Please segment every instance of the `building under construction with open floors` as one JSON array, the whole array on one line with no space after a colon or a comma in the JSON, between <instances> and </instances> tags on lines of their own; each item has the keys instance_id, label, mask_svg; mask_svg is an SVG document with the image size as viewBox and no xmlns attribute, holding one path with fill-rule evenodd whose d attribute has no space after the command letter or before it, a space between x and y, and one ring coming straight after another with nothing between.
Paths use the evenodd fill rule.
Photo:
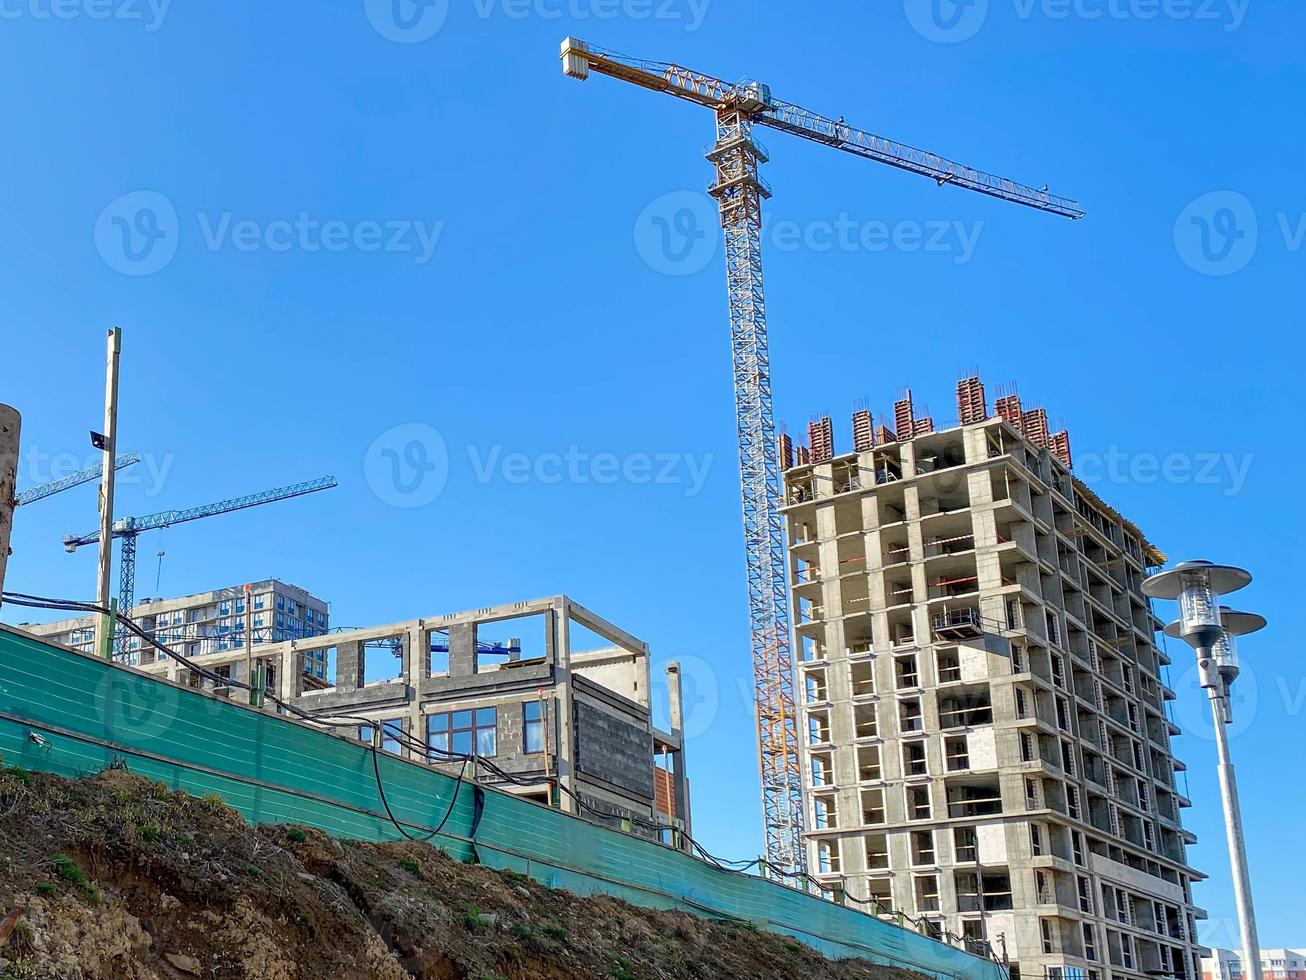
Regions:
<instances>
[{"instance_id":1,"label":"building under construction with open floors","mask_svg":"<svg viewBox=\"0 0 1306 980\"><path fill-rule=\"evenodd\" d=\"M810 866L829 891L922 921L922 928L987 938L1025 979L1200 978L1192 883L1204 877L1188 865L1181 809L1190 805L1175 778L1185 767L1172 756L1166 652L1155 644L1158 622L1140 588L1148 569L1165 561L1143 534L1072 475L1069 435L1050 432L1044 410L1025 410L1014 391L998 399L994 414L978 377L958 383L958 422L944 429L918 415L909 392L896 404L891 430L862 410L853 417L853 453L837 454L830 419L813 422L807 446L781 438L791 597L798 665Z\"/></svg>"},{"instance_id":2,"label":"building under construction with open floors","mask_svg":"<svg viewBox=\"0 0 1306 980\"><path fill-rule=\"evenodd\" d=\"M668 731L655 725L648 645L562 595L399 623L219 650L212 647L190 659L227 681L260 683L283 700L328 721L341 720L336 730L370 744L378 728L383 749L398 756L456 771L463 765L448 762L448 754L485 758L513 779L495 784L510 792L603 822L628 822L631 832L683 844L676 831L692 834L688 779L685 766L679 666L666 667ZM141 669L240 700L250 697L244 689L207 678L166 657L142 657ZM474 778L496 782L481 772Z\"/></svg>"}]
</instances>

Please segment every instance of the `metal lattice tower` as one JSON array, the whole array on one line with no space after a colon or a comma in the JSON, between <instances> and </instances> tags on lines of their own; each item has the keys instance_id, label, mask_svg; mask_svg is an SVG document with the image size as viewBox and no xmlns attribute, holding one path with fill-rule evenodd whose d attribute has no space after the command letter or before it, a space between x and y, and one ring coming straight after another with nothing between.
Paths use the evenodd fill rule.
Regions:
<instances>
[{"instance_id":1,"label":"metal lattice tower","mask_svg":"<svg viewBox=\"0 0 1306 980\"><path fill-rule=\"evenodd\" d=\"M718 201L724 230L747 563L749 605L767 859L788 873L804 868L802 784L797 766L798 750L793 668L786 590L783 530L779 509L779 472L772 399L761 251L762 200L771 195L758 172L767 155L753 139L751 118L736 105L717 114L717 141L708 158L716 167L717 177L711 192Z\"/></svg>"},{"instance_id":2,"label":"metal lattice tower","mask_svg":"<svg viewBox=\"0 0 1306 980\"><path fill-rule=\"evenodd\" d=\"M1073 201L945 159L936 154L880 137L771 97L768 87L748 80L736 84L677 65L636 59L602 50L572 37L562 42L563 73L584 81L594 72L695 103L716 113L717 140L708 157L717 170L711 193L719 204L725 240L731 328L732 357L738 424L751 634L767 855L773 870L789 875L806 872L803 790L795 709L795 686L787 596L786 559L780 504L778 450L773 412L761 250L762 202L772 194L758 170L768 155L753 137L754 126L766 126L893 167L1013 203L1073 219L1085 215Z\"/></svg>"}]
</instances>

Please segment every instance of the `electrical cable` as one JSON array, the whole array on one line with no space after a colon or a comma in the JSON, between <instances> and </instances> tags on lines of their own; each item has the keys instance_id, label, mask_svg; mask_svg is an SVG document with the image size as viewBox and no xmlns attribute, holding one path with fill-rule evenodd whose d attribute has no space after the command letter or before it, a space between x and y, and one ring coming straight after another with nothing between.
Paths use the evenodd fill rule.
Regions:
<instances>
[{"instance_id":1,"label":"electrical cable","mask_svg":"<svg viewBox=\"0 0 1306 980\"><path fill-rule=\"evenodd\" d=\"M394 815L385 793L379 763L378 735L374 733L371 751L379 797L389 820L404 837L412 841L427 842L442 833L456 805L468 762L513 785L528 787L545 783L568 796L579 808L604 820L618 820L657 834L668 831L679 834L702 860L725 872L743 875L755 867L775 876L809 885L821 892L828 890L827 885L805 872L791 872L778 868L761 858L750 861L733 861L716 857L685 831L670 825L656 823L637 816L608 813L590 804L555 778L546 776L532 777L509 773L490 761L474 754L457 753L423 744L402 731L386 728L384 722L342 714L316 715L286 702L264 690L261 697L283 711L308 723L333 730L343 721L379 730L398 744L429 761L432 756L441 756L445 762L461 762L449 806L436 828L422 838L411 834ZM7 591L0 594L0 601L26 607L112 616L130 632L192 672L221 686L238 688L256 694L253 685L224 676L198 665L154 638L125 613L108 609L91 602L43 597ZM844 890L844 900L872 909L872 914L884 915L883 907L877 899L859 899ZM920 931L925 917L915 918L899 912L897 917ZM972 940L943 931L945 941L962 943L969 950ZM986 944L988 957L997 962L990 944Z\"/></svg>"}]
</instances>

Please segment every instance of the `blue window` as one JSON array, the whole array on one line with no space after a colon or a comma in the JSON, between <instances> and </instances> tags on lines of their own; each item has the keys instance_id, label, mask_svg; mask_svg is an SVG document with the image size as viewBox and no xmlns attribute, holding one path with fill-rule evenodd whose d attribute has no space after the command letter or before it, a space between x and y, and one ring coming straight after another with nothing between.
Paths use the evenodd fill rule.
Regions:
<instances>
[{"instance_id":1,"label":"blue window","mask_svg":"<svg viewBox=\"0 0 1306 980\"><path fill-rule=\"evenodd\" d=\"M236 613L243 613L245 610L245 599L238 599L235 603L235 609Z\"/></svg>"},{"instance_id":2,"label":"blue window","mask_svg":"<svg viewBox=\"0 0 1306 980\"><path fill-rule=\"evenodd\" d=\"M538 700L523 703L523 710L524 750L528 755L545 752L544 729L542 703Z\"/></svg>"},{"instance_id":3,"label":"blue window","mask_svg":"<svg viewBox=\"0 0 1306 980\"><path fill-rule=\"evenodd\" d=\"M433 761L438 761L450 754L465 756L494 757L497 753L497 708L482 708L429 715L428 720L428 743Z\"/></svg>"},{"instance_id":4,"label":"blue window","mask_svg":"<svg viewBox=\"0 0 1306 980\"><path fill-rule=\"evenodd\" d=\"M285 600L284 596L277 595L276 600L276 608L279 610L284 610L285 606Z\"/></svg>"},{"instance_id":5,"label":"blue window","mask_svg":"<svg viewBox=\"0 0 1306 980\"><path fill-rule=\"evenodd\" d=\"M397 755L402 754L402 746L400 739L403 733L402 720L382 721L382 750ZM360 725L358 732L358 738L361 742L370 745L373 739L374 726L368 725Z\"/></svg>"},{"instance_id":6,"label":"blue window","mask_svg":"<svg viewBox=\"0 0 1306 980\"><path fill-rule=\"evenodd\" d=\"M219 616L226 616L230 614L230 602L223 602L219 604Z\"/></svg>"}]
</instances>

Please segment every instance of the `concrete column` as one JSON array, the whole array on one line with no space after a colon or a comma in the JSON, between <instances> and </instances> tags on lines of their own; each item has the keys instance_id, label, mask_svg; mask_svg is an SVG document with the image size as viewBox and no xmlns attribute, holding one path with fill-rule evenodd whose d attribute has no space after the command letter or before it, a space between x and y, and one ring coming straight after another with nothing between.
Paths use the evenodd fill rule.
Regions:
<instances>
[{"instance_id":1,"label":"concrete column","mask_svg":"<svg viewBox=\"0 0 1306 980\"><path fill-rule=\"evenodd\" d=\"M457 624L449 627L449 672L451 677L470 676L476 673L477 656L476 651L476 629L474 624Z\"/></svg>"},{"instance_id":2,"label":"concrete column","mask_svg":"<svg viewBox=\"0 0 1306 980\"><path fill-rule=\"evenodd\" d=\"M364 678L362 661L363 651L362 644L357 642L347 643L343 642L337 645L337 690L343 692L352 692L360 689L363 685Z\"/></svg>"},{"instance_id":3,"label":"concrete column","mask_svg":"<svg viewBox=\"0 0 1306 980\"><path fill-rule=\"evenodd\" d=\"M679 739L680 750L672 754L674 769L674 782L677 808L686 834L693 835L686 761L687 748L683 724L683 693L681 673L681 665L677 662L670 662L665 669L668 683L669 721L671 733Z\"/></svg>"},{"instance_id":4,"label":"concrete column","mask_svg":"<svg viewBox=\"0 0 1306 980\"><path fill-rule=\"evenodd\" d=\"M408 727L410 736L416 741L426 744L427 733L422 710L422 693L424 681L430 677L430 639L424 620L419 620L409 629L405 639L407 657L405 678L409 689ZM415 753L409 752L410 757L422 761Z\"/></svg>"},{"instance_id":5,"label":"concrete column","mask_svg":"<svg viewBox=\"0 0 1306 980\"><path fill-rule=\"evenodd\" d=\"M554 714L556 718L556 742L555 749L557 778L562 786L574 793L576 789L573 685L570 665L569 614L567 600L559 599L553 611L554 628L555 686ZM560 807L564 812L576 813L579 809L574 798L564 791L560 796Z\"/></svg>"},{"instance_id":6,"label":"concrete column","mask_svg":"<svg viewBox=\"0 0 1306 980\"><path fill-rule=\"evenodd\" d=\"M5 404L0 404L0 592L3 588L8 558L10 554L10 543L15 505L17 468L20 440L21 417L17 410Z\"/></svg>"},{"instance_id":7,"label":"concrete column","mask_svg":"<svg viewBox=\"0 0 1306 980\"><path fill-rule=\"evenodd\" d=\"M290 640L285 645L278 664L279 675L278 680L279 696L283 701L290 702L299 697L303 692L303 679L304 657L297 649L295 640Z\"/></svg>"}]
</instances>

